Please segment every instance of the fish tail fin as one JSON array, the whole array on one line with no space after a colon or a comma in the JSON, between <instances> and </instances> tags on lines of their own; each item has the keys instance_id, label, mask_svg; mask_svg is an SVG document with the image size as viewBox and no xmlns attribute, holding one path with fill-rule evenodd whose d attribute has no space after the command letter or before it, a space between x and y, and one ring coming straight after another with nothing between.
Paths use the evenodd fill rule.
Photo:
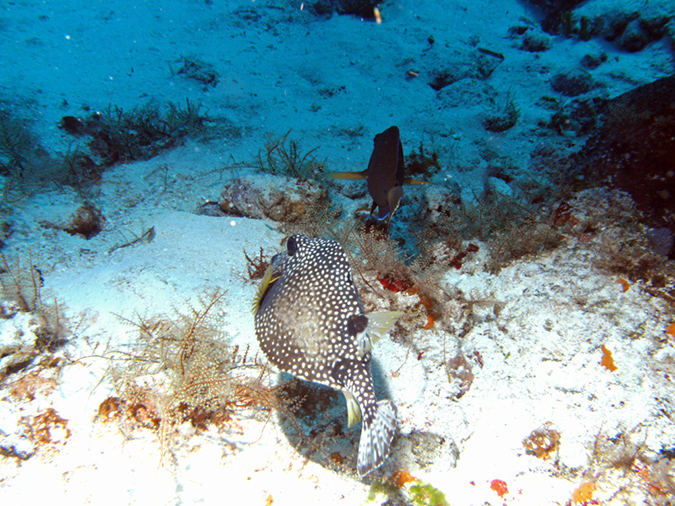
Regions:
<instances>
[{"instance_id":1,"label":"fish tail fin","mask_svg":"<svg viewBox=\"0 0 675 506\"><path fill-rule=\"evenodd\" d=\"M389 455L391 443L393 439L396 427L396 419L397 411L395 406L391 400L381 400L374 405L374 412L364 417L358 452L357 471L359 476L365 476L383 463Z\"/></svg>"}]
</instances>

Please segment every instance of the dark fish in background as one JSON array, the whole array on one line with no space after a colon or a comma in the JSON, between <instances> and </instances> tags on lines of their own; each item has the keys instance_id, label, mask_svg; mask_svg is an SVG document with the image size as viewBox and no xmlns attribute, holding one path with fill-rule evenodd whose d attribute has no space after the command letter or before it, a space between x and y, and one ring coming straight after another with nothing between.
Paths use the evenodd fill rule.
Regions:
<instances>
[{"instance_id":1,"label":"dark fish in background","mask_svg":"<svg viewBox=\"0 0 675 506\"><path fill-rule=\"evenodd\" d=\"M330 177L338 179L366 179L369 193L373 199L371 214L378 207L377 219L381 221L385 220L388 225L402 198L404 184L425 184L426 182L404 177L405 166L402 146L398 127L394 126L375 136L373 150L367 169L361 172L343 172L331 173Z\"/></svg>"},{"instance_id":2,"label":"dark fish in background","mask_svg":"<svg viewBox=\"0 0 675 506\"><path fill-rule=\"evenodd\" d=\"M388 456L396 425L396 406L389 400L376 401L371 371L372 345L393 326L402 312L389 312L365 314L361 299L354 284L346 253L337 241L321 238L312 239L300 234L288 238L287 251L274 256L262 282L253 305L256 335L262 350L270 361L281 370L303 379L323 384L343 392L348 407L348 423L350 427L362 419L362 429L359 446L357 470L362 477L382 464Z\"/></svg>"}]
</instances>

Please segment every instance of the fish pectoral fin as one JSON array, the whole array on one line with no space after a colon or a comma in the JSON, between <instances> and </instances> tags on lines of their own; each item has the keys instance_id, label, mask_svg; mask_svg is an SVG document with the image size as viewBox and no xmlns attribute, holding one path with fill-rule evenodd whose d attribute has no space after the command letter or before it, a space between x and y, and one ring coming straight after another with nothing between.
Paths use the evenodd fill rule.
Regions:
<instances>
[{"instance_id":1,"label":"fish pectoral fin","mask_svg":"<svg viewBox=\"0 0 675 506\"><path fill-rule=\"evenodd\" d=\"M365 354L371 351L373 346L373 343L371 338L367 332L362 332L364 333L359 334L357 342L357 357L362 360Z\"/></svg>"},{"instance_id":2,"label":"fish pectoral fin","mask_svg":"<svg viewBox=\"0 0 675 506\"><path fill-rule=\"evenodd\" d=\"M361 420L362 416L360 407L357 400L352 393L348 390L342 390L345 397L347 406L348 414L348 427L352 427Z\"/></svg>"},{"instance_id":3,"label":"fish pectoral fin","mask_svg":"<svg viewBox=\"0 0 675 506\"><path fill-rule=\"evenodd\" d=\"M366 315L368 318L368 324L366 331L369 335L373 343L375 343L382 337L388 333L395 324L398 319L403 313L398 311L386 311L382 312L370 313Z\"/></svg>"},{"instance_id":4,"label":"fish pectoral fin","mask_svg":"<svg viewBox=\"0 0 675 506\"><path fill-rule=\"evenodd\" d=\"M384 207L380 206L378 210L378 214L377 217L378 221L381 221L386 219L390 214L390 208L388 207Z\"/></svg>"},{"instance_id":5,"label":"fish pectoral fin","mask_svg":"<svg viewBox=\"0 0 675 506\"><path fill-rule=\"evenodd\" d=\"M358 172L332 172L328 174L329 177L335 179L352 179L350 180L359 179L366 179L368 175L368 168L364 171Z\"/></svg>"},{"instance_id":6,"label":"fish pectoral fin","mask_svg":"<svg viewBox=\"0 0 675 506\"><path fill-rule=\"evenodd\" d=\"M279 275L275 276L273 266L270 264L267 268L259 285L252 305L252 311L254 315L258 312L262 304L264 297L272 284L281 277Z\"/></svg>"},{"instance_id":7,"label":"fish pectoral fin","mask_svg":"<svg viewBox=\"0 0 675 506\"><path fill-rule=\"evenodd\" d=\"M402 186L394 186L389 190L387 198L388 198L389 207L391 211L392 216L399 206L401 200L403 196L403 190Z\"/></svg>"}]
</instances>

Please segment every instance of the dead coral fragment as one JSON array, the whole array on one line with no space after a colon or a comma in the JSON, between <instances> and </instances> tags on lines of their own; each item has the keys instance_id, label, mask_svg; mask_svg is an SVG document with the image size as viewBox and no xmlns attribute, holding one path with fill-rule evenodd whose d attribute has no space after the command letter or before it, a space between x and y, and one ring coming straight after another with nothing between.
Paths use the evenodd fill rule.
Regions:
<instances>
[{"instance_id":1,"label":"dead coral fragment","mask_svg":"<svg viewBox=\"0 0 675 506\"><path fill-rule=\"evenodd\" d=\"M284 176L266 175L253 175L230 181L223 190L219 202L220 208L226 215L241 216L257 219L269 218L274 221L286 223L298 221L328 198L327 191L314 181L289 178Z\"/></svg>"},{"instance_id":2,"label":"dead coral fragment","mask_svg":"<svg viewBox=\"0 0 675 506\"><path fill-rule=\"evenodd\" d=\"M483 121L483 127L487 130L493 132L504 132L515 126L521 113L510 96L507 96L506 103L502 109L487 116Z\"/></svg>"},{"instance_id":3,"label":"dead coral fragment","mask_svg":"<svg viewBox=\"0 0 675 506\"><path fill-rule=\"evenodd\" d=\"M461 398L470 388L474 379L474 375L472 372L472 367L463 354L459 353L454 357L449 359L446 365L446 371L450 382L452 383L459 382L458 392L454 395L457 399Z\"/></svg>"},{"instance_id":4,"label":"dead coral fragment","mask_svg":"<svg viewBox=\"0 0 675 506\"><path fill-rule=\"evenodd\" d=\"M398 488L402 488L408 484L408 483L412 483L419 480L413 476L406 470L400 469L391 476L388 481L394 485Z\"/></svg>"},{"instance_id":5,"label":"dead coral fragment","mask_svg":"<svg viewBox=\"0 0 675 506\"><path fill-rule=\"evenodd\" d=\"M29 432L29 436L34 442L43 444L64 442L71 435L71 431L67 426L67 420L61 418L53 408L47 408L43 413L30 417L23 417L20 422Z\"/></svg>"},{"instance_id":6,"label":"dead coral fragment","mask_svg":"<svg viewBox=\"0 0 675 506\"><path fill-rule=\"evenodd\" d=\"M111 421L118 418L122 412L123 405L127 403L118 397L108 397L99 405L98 414L98 419L104 422Z\"/></svg>"},{"instance_id":7,"label":"dead coral fragment","mask_svg":"<svg viewBox=\"0 0 675 506\"><path fill-rule=\"evenodd\" d=\"M593 495L597 487L597 485L593 482L584 482L577 487L572 493L571 502L573 504L586 504L593 499Z\"/></svg>"},{"instance_id":8,"label":"dead coral fragment","mask_svg":"<svg viewBox=\"0 0 675 506\"><path fill-rule=\"evenodd\" d=\"M125 240L125 243L118 244L109 249L108 253L110 254L119 249L127 247L133 246L142 242L150 243L154 240L156 233L153 226L143 232L140 236L135 236L135 238L130 240ZM125 236L122 234L123 238Z\"/></svg>"},{"instance_id":9,"label":"dead coral fragment","mask_svg":"<svg viewBox=\"0 0 675 506\"><path fill-rule=\"evenodd\" d=\"M560 441L560 433L553 428L552 422L548 422L539 428L534 430L528 437L523 440L523 445L526 449L526 453L530 454L542 459L547 459L552 452L556 452L558 450Z\"/></svg>"},{"instance_id":10,"label":"dead coral fragment","mask_svg":"<svg viewBox=\"0 0 675 506\"><path fill-rule=\"evenodd\" d=\"M622 293L623 292L627 292L630 288L630 283L626 280L622 278L618 278L617 281L621 286Z\"/></svg>"},{"instance_id":11,"label":"dead coral fragment","mask_svg":"<svg viewBox=\"0 0 675 506\"><path fill-rule=\"evenodd\" d=\"M497 493L500 497L504 497L508 492L508 488L506 482L502 480L498 479L491 480L490 488Z\"/></svg>"},{"instance_id":12,"label":"dead coral fragment","mask_svg":"<svg viewBox=\"0 0 675 506\"><path fill-rule=\"evenodd\" d=\"M182 67L176 72L179 74L185 75L186 77L197 81L207 86L215 87L218 83L219 78L219 74L212 65L197 58L184 57L182 61Z\"/></svg>"},{"instance_id":13,"label":"dead coral fragment","mask_svg":"<svg viewBox=\"0 0 675 506\"><path fill-rule=\"evenodd\" d=\"M609 371L613 372L617 370L617 366L615 365L611 351L603 344L601 348L603 353L600 364L609 370Z\"/></svg>"},{"instance_id":14,"label":"dead coral fragment","mask_svg":"<svg viewBox=\"0 0 675 506\"><path fill-rule=\"evenodd\" d=\"M23 400L34 401L37 395L45 396L53 391L58 385L57 381L53 375L41 374L45 369L42 367L52 367L48 362L41 367L35 369L28 373L22 375L8 384L10 396L17 401ZM58 368L61 363L61 360L53 360L53 366ZM4 372L8 375L12 373L11 369ZM31 363L34 357L30 357ZM0 374L2 369L0 367Z\"/></svg>"},{"instance_id":15,"label":"dead coral fragment","mask_svg":"<svg viewBox=\"0 0 675 506\"><path fill-rule=\"evenodd\" d=\"M97 235L101 232L103 224L105 220L100 210L91 204L84 204L77 209L75 213L71 216L69 224L63 229L71 235L78 235L88 240Z\"/></svg>"},{"instance_id":16,"label":"dead coral fragment","mask_svg":"<svg viewBox=\"0 0 675 506\"><path fill-rule=\"evenodd\" d=\"M254 281L262 279L270 263L269 259L264 255L263 249L261 246L259 256L251 258L244 250L244 255L247 261L247 267L248 275L250 280Z\"/></svg>"}]
</instances>

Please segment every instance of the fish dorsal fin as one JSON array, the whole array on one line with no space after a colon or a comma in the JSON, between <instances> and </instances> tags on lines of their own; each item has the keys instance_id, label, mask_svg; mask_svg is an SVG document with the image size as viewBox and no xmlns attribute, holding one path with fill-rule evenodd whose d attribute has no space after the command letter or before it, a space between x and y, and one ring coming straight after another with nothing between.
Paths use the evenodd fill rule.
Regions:
<instances>
[{"instance_id":1,"label":"fish dorsal fin","mask_svg":"<svg viewBox=\"0 0 675 506\"><path fill-rule=\"evenodd\" d=\"M332 172L327 175L334 179L367 179L368 175L368 169L360 172Z\"/></svg>"},{"instance_id":2,"label":"fish dorsal fin","mask_svg":"<svg viewBox=\"0 0 675 506\"><path fill-rule=\"evenodd\" d=\"M403 151L402 144L400 140L400 134L397 127L398 147L398 155L396 175L395 181L397 186L402 186L404 180L405 170L405 164Z\"/></svg>"},{"instance_id":3,"label":"fish dorsal fin","mask_svg":"<svg viewBox=\"0 0 675 506\"><path fill-rule=\"evenodd\" d=\"M256 293L254 300L252 304L252 312L255 316L260 309L263 300L265 296L272 284L278 280L280 276L274 276L274 270L272 265L270 264L267 268L261 280Z\"/></svg>"}]
</instances>

